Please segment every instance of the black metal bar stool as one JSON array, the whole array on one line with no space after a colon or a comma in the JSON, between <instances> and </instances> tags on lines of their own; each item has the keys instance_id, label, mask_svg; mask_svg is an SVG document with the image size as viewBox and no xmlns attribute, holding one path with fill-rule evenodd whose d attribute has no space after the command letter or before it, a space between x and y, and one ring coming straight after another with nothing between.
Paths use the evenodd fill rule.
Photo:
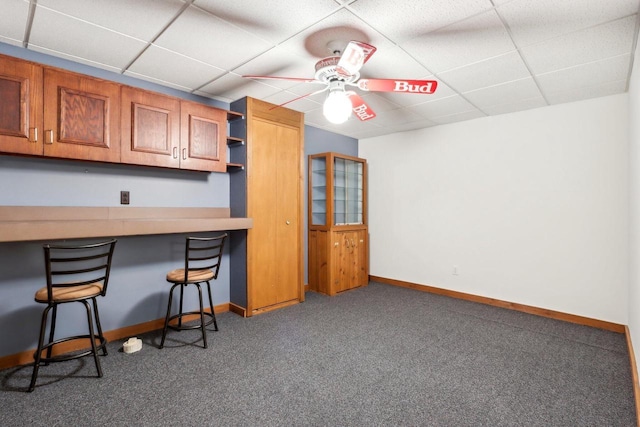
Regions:
<instances>
[{"instance_id":1,"label":"black metal bar stool","mask_svg":"<svg viewBox=\"0 0 640 427\"><path fill-rule=\"evenodd\" d=\"M166 280L173 284L170 291L167 309L161 341L159 348L163 348L168 328L176 330L201 329L204 348L207 348L206 326L213 323L215 331L218 331L211 291L210 281L217 279L221 261L224 244L227 234L214 237L186 237L184 268L172 270L166 275ZM199 311L183 312L183 304L184 288L191 284L195 285L198 291L199 299ZM171 315L174 289L180 287L179 313ZM204 311L201 283L206 283L210 308L210 312ZM199 315L199 322L187 324L183 324L183 318ZM205 323L205 317L209 318Z\"/></svg>"},{"instance_id":2,"label":"black metal bar stool","mask_svg":"<svg viewBox=\"0 0 640 427\"><path fill-rule=\"evenodd\" d=\"M103 376L97 351L102 350L103 355L107 355L107 341L103 335L96 298L106 294L114 248L117 241L113 239L105 242L73 246L62 246L44 245L44 250L47 286L37 290L34 301L48 305L43 311L37 350L34 355L34 367L28 392L32 392L35 387L40 366L47 365L51 362L62 362L86 356L93 355L99 378ZM54 341L58 305L73 302L81 302L86 307L89 334L60 338ZM53 347L61 343L82 339L89 340L90 348L82 351L52 355ZM44 341L49 311L52 313L49 332L49 339L46 345ZM92 300L93 316L89 305L88 300ZM94 333L94 316L98 334ZM46 351L46 356L41 355Z\"/></svg>"}]
</instances>

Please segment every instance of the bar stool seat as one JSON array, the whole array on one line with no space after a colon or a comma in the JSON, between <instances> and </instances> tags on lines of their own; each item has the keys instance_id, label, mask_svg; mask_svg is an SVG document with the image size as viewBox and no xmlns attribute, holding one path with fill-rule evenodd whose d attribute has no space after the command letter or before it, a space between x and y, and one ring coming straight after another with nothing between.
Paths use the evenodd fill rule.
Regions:
<instances>
[{"instance_id":1,"label":"bar stool seat","mask_svg":"<svg viewBox=\"0 0 640 427\"><path fill-rule=\"evenodd\" d=\"M98 354L101 349L103 355L107 355L106 340L102 331L96 298L106 294L114 248L117 241L113 239L105 242L84 245L64 246L44 245L46 275L47 285L36 291L34 299L37 303L48 304L43 311L37 349L34 355L34 366L30 385L27 391L32 392L35 388L40 366L55 362L61 362L93 355L98 377L103 376ZM56 318L59 304L81 302L86 310L89 333L55 339ZM53 348L59 344L77 340L89 340L90 346L87 350L74 351L53 355ZM50 311L51 317L48 343L44 341ZM93 304L93 314L89 302ZM94 318L97 332L94 331Z\"/></svg>"},{"instance_id":2,"label":"bar stool seat","mask_svg":"<svg viewBox=\"0 0 640 427\"><path fill-rule=\"evenodd\" d=\"M201 329L202 333L203 347L207 348L206 326L214 324L214 331L218 331L210 284L211 280L217 279L218 273L220 267L223 249L227 234L206 238L200 237L187 237L185 248L185 267L171 270L166 276L167 282L173 283L170 292L161 341L159 348L163 349L168 329L179 331L184 330ZM184 290L189 285L193 285L198 289L199 303L199 310L184 312L183 307ZM174 290L180 286L180 293L179 310L177 314L171 315ZM201 284L206 282L210 311L205 311L203 301ZM186 323L182 321L193 319L194 315L200 317L199 321Z\"/></svg>"}]
</instances>

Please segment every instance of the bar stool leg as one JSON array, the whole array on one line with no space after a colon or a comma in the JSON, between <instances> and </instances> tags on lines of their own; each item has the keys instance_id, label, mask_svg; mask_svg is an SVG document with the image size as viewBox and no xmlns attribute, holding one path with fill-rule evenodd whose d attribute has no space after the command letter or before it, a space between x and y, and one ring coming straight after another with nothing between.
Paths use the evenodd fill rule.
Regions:
<instances>
[{"instance_id":1,"label":"bar stool leg","mask_svg":"<svg viewBox=\"0 0 640 427\"><path fill-rule=\"evenodd\" d=\"M185 284L180 284L180 303L179 308L178 327L182 327L183 307L183 298L184 290L185 286L188 286Z\"/></svg>"},{"instance_id":2,"label":"bar stool leg","mask_svg":"<svg viewBox=\"0 0 640 427\"><path fill-rule=\"evenodd\" d=\"M211 312L213 318L214 330L218 332L218 328L215 313L214 307L212 299L212 294L211 290L210 283L211 282L207 281L207 286L209 301Z\"/></svg>"},{"instance_id":3,"label":"bar stool leg","mask_svg":"<svg viewBox=\"0 0 640 427\"><path fill-rule=\"evenodd\" d=\"M37 349L35 354L34 367L30 384L28 389L28 393L34 391L39 369L41 360L42 346L43 348L48 313L52 306L50 305L44 309L42 316L41 325L38 343Z\"/></svg>"},{"instance_id":4,"label":"bar stool leg","mask_svg":"<svg viewBox=\"0 0 640 427\"><path fill-rule=\"evenodd\" d=\"M57 304L55 304L51 307L53 308L52 314L52 318L50 328L49 340L48 343L51 344L54 340L55 330L57 315ZM47 347L47 354L46 358L51 358L52 352L52 346ZM48 366L49 362L45 362L45 366Z\"/></svg>"},{"instance_id":5,"label":"bar stool leg","mask_svg":"<svg viewBox=\"0 0 640 427\"><path fill-rule=\"evenodd\" d=\"M204 348L208 347L207 343L206 332L204 316L204 312L203 301L201 286L197 283L194 285L197 287L199 295L199 303L200 313L201 327L203 340Z\"/></svg>"},{"instance_id":6,"label":"bar stool leg","mask_svg":"<svg viewBox=\"0 0 640 427\"><path fill-rule=\"evenodd\" d=\"M164 345L165 340L168 327L168 324L170 316L172 303L173 295L174 290L177 285L178 284L174 285L173 285L170 291L169 296L167 311L165 318L161 342L159 348L160 349L162 349Z\"/></svg>"},{"instance_id":7,"label":"bar stool leg","mask_svg":"<svg viewBox=\"0 0 640 427\"><path fill-rule=\"evenodd\" d=\"M108 355L106 338L104 338L102 329L99 316L98 306L95 298L92 298L93 303L94 313L97 329L100 342L101 346L103 343L103 338L104 340L104 346L102 346L103 355L105 356Z\"/></svg>"},{"instance_id":8,"label":"bar stool leg","mask_svg":"<svg viewBox=\"0 0 640 427\"><path fill-rule=\"evenodd\" d=\"M95 341L95 335L94 331L92 315L90 305L86 300L80 301L84 304L87 312L87 316L89 329L89 335L91 343L92 351L96 367L98 373L98 377L102 377L103 375L99 359L97 347Z\"/></svg>"}]
</instances>

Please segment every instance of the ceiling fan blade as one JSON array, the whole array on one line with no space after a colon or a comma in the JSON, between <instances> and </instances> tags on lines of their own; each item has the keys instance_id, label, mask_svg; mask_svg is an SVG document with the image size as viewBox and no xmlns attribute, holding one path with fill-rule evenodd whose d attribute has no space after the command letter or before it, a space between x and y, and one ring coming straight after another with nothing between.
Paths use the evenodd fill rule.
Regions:
<instances>
[{"instance_id":1,"label":"ceiling fan blade","mask_svg":"<svg viewBox=\"0 0 640 427\"><path fill-rule=\"evenodd\" d=\"M362 121L366 121L372 119L376 117L375 113L358 94L350 90L347 94L351 100L353 113Z\"/></svg>"},{"instance_id":2,"label":"ceiling fan blade","mask_svg":"<svg viewBox=\"0 0 640 427\"><path fill-rule=\"evenodd\" d=\"M287 105L288 104L304 98L310 96L326 91L329 87L330 86L325 86L324 88L304 95L300 96L281 104L274 106L269 109L270 110Z\"/></svg>"},{"instance_id":3,"label":"ceiling fan blade","mask_svg":"<svg viewBox=\"0 0 640 427\"><path fill-rule=\"evenodd\" d=\"M429 94L433 94L437 88L438 82L435 80L414 80L392 79L361 79L357 82L357 86L362 90L368 91L389 92L408 93Z\"/></svg>"},{"instance_id":4,"label":"ceiling fan blade","mask_svg":"<svg viewBox=\"0 0 640 427\"><path fill-rule=\"evenodd\" d=\"M312 83L324 83L312 78L313 79L305 78L290 77L278 76L273 76L253 75L242 75L243 78L259 79L282 80L286 80L303 82Z\"/></svg>"},{"instance_id":5,"label":"ceiling fan blade","mask_svg":"<svg viewBox=\"0 0 640 427\"><path fill-rule=\"evenodd\" d=\"M378 48L363 42L355 41L350 41L343 52L337 65L336 66L336 71L339 75L347 77L351 76L358 72L362 66L366 63L371 56Z\"/></svg>"}]
</instances>

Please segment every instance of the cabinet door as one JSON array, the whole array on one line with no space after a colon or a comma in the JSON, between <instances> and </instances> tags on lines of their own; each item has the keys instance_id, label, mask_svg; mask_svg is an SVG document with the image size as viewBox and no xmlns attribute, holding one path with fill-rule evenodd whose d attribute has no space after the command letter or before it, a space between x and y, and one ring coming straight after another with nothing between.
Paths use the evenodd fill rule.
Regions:
<instances>
[{"instance_id":1,"label":"cabinet door","mask_svg":"<svg viewBox=\"0 0 640 427\"><path fill-rule=\"evenodd\" d=\"M333 233L333 257L332 261L333 265L333 288L331 294L366 285L368 282L368 268L366 236L366 230L357 230L355 231L338 231Z\"/></svg>"},{"instance_id":2,"label":"cabinet door","mask_svg":"<svg viewBox=\"0 0 640 427\"><path fill-rule=\"evenodd\" d=\"M2 57L0 61L0 151L4 152L37 155L42 155L42 68L34 64L18 60Z\"/></svg>"},{"instance_id":3,"label":"cabinet door","mask_svg":"<svg viewBox=\"0 0 640 427\"><path fill-rule=\"evenodd\" d=\"M181 168L185 169L220 172L226 172L226 136L227 132L226 111L200 104L183 101L181 105L181 146L179 155Z\"/></svg>"},{"instance_id":4,"label":"cabinet door","mask_svg":"<svg viewBox=\"0 0 640 427\"><path fill-rule=\"evenodd\" d=\"M120 88L118 84L76 74L45 68L44 77L44 155L56 157L99 161L120 162Z\"/></svg>"},{"instance_id":5,"label":"cabinet door","mask_svg":"<svg viewBox=\"0 0 640 427\"><path fill-rule=\"evenodd\" d=\"M354 287L363 286L367 286L369 278L368 253L368 235L367 230L359 230L355 232L354 241L355 242L356 266L355 280Z\"/></svg>"},{"instance_id":6,"label":"cabinet door","mask_svg":"<svg viewBox=\"0 0 640 427\"><path fill-rule=\"evenodd\" d=\"M180 152L180 100L142 90L129 87L122 87L122 95L121 112L122 116L121 123L121 162L126 163L178 168L180 164L179 156Z\"/></svg>"}]
</instances>

